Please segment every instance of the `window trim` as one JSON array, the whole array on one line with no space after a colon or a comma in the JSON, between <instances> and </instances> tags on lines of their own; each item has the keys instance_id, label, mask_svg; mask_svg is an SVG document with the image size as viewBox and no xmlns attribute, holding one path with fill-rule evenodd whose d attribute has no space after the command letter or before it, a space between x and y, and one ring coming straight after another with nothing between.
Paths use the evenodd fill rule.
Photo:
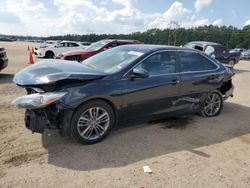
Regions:
<instances>
[{"instance_id":1,"label":"window trim","mask_svg":"<svg viewBox=\"0 0 250 188\"><path fill-rule=\"evenodd\" d=\"M176 64L177 66L177 71L179 72L173 73L164 74L152 76L150 78L154 77L163 76L171 75L182 74L198 73L201 72L201 73L206 72L217 71L220 67L219 65L207 57L203 53L205 52L197 52L185 49L179 49L171 50L165 49L167 50L162 50L156 51L148 55L141 60L137 63L125 73L123 74L122 79L127 78L128 78L128 73L132 70L139 64L143 62L144 60L157 53L162 52L173 52L177 53L177 59L178 57ZM217 66L217 68L215 69L200 71L195 71L181 72L181 70L179 70L178 69L180 69L180 59L178 53L179 52L188 52L197 54L201 55L207 59L207 60L211 62Z\"/></svg>"},{"instance_id":2,"label":"window trim","mask_svg":"<svg viewBox=\"0 0 250 188\"><path fill-rule=\"evenodd\" d=\"M148 55L141 60L137 63L124 74L123 74L122 78L127 78L128 73L132 70L138 65L151 56L157 54L155 53L168 52L176 52L176 50L158 50L160 51L156 51ZM149 78L161 76L172 75L178 74L181 72L178 72L174 73L162 74L151 76ZM178 58L176 62L176 66L178 69Z\"/></svg>"},{"instance_id":3,"label":"window trim","mask_svg":"<svg viewBox=\"0 0 250 188\"><path fill-rule=\"evenodd\" d=\"M186 52L188 52L198 54L204 57L209 61L216 65L218 67L215 69L211 69L196 71L183 71L182 73L181 69L179 73L182 74L197 73L202 73L206 72L217 71L220 67L221 66L217 65L218 64L214 62L205 55L203 54L204 52L201 53L189 51L187 50L183 51ZM180 58L178 54L179 60L180 61ZM182 51L181 49L180 51ZM182 62L178 62L180 63Z\"/></svg>"},{"instance_id":4,"label":"window trim","mask_svg":"<svg viewBox=\"0 0 250 188\"><path fill-rule=\"evenodd\" d=\"M176 51L168 51L170 52L174 52L175 58L176 56L175 67L175 71L177 72L171 73L160 74L154 75L149 75L149 78L162 76L166 75L164 76L169 75L179 74L178 65L178 57L176 55ZM164 53L162 52L159 52L152 54L150 56L149 55L147 59L158 53ZM143 62L144 61L140 62L143 63Z\"/></svg>"}]
</instances>

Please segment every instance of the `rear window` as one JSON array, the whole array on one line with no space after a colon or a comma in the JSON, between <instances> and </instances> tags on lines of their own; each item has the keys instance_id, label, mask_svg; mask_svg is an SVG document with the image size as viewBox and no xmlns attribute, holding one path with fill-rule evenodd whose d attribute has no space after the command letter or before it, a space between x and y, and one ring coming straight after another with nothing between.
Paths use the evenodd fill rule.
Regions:
<instances>
[{"instance_id":1,"label":"rear window","mask_svg":"<svg viewBox=\"0 0 250 188\"><path fill-rule=\"evenodd\" d=\"M189 52L178 52L178 53L180 60L181 72L185 72L202 71L213 70L217 68L217 66L207 58L202 55L198 54L199 53Z\"/></svg>"}]
</instances>

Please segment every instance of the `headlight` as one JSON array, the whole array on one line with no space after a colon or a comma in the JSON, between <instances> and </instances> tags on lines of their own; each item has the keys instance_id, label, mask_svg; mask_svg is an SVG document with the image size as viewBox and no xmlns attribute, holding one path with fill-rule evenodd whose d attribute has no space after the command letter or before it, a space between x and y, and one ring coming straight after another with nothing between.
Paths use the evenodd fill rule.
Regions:
<instances>
[{"instance_id":1,"label":"headlight","mask_svg":"<svg viewBox=\"0 0 250 188\"><path fill-rule=\"evenodd\" d=\"M66 92L47 92L49 93L36 94L32 94L24 96L18 97L11 103L19 108L34 109L42 108L47 106L58 100L66 94Z\"/></svg>"}]
</instances>

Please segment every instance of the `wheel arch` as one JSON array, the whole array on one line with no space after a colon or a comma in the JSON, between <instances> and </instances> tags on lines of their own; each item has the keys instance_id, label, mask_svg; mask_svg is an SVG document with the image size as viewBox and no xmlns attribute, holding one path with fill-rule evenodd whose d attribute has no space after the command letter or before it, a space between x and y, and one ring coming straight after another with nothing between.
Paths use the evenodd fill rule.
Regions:
<instances>
[{"instance_id":1,"label":"wheel arch","mask_svg":"<svg viewBox=\"0 0 250 188\"><path fill-rule=\"evenodd\" d=\"M114 128L117 127L120 119L120 115L119 111L115 105L112 101L106 98L101 97L97 97L93 98L90 98L80 102L74 109L72 113L71 112L70 117L66 125L65 123L60 133L63 136L69 136L71 135L70 131L71 129L72 119L77 110L82 106L92 101L100 101L104 102L110 106L114 112L115 116L115 123Z\"/></svg>"},{"instance_id":2,"label":"wheel arch","mask_svg":"<svg viewBox=\"0 0 250 188\"><path fill-rule=\"evenodd\" d=\"M55 54L53 50L49 49L50 50L46 50L45 53L45 57L47 57L47 53L53 53L55 57Z\"/></svg>"},{"instance_id":3,"label":"wheel arch","mask_svg":"<svg viewBox=\"0 0 250 188\"><path fill-rule=\"evenodd\" d=\"M94 97L96 98L91 98L84 101L83 101L76 106L74 110L74 112L72 116L72 118L74 114L79 108L87 103L91 103L93 101L99 101L107 103L109 106L110 104L110 106L114 112L115 116L115 126L113 127L116 127L119 121L119 117L120 117L119 111L115 105L112 101L106 98L102 97Z\"/></svg>"}]
</instances>

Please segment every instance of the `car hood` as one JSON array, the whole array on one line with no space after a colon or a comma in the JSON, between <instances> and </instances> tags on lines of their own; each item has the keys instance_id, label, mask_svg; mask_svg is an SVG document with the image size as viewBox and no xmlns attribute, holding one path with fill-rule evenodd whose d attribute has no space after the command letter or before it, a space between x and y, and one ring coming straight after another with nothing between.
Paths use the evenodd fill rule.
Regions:
<instances>
[{"instance_id":1,"label":"car hood","mask_svg":"<svg viewBox=\"0 0 250 188\"><path fill-rule=\"evenodd\" d=\"M39 85L48 84L56 82L60 80L92 80L100 78L105 76L106 74L103 72L98 71L91 68L85 65L75 62L60 60L43 60L41 61L36 63L22 70L15 75L13 80L16 84L20 86L35 85Z\"/></svg>"},{"instance_id":2,"label":"car hood","mask_svg":"<svg viewBox=\"0 0 250 188\"><path fill-rule=\"evenodd\" d=\"M95 51L89 51L82 49L78 49L80 50L76 50L68 51L63 53L62 52L63 56L68 56L81 55L93 53Z\"/></svg>"}]
</instances>

